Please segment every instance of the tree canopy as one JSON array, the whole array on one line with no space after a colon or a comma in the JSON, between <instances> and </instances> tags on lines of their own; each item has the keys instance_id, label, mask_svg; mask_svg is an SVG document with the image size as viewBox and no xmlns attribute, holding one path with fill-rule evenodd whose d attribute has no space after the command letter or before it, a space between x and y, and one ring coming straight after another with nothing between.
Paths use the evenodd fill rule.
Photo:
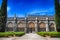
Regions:
<instances>
[{"instance_id":1,"label":"tree canopy","mask_svg":"<svg viewBox=\"0 0 60 40\"><path fill-rule=\"evenodd\" d=\"M0 31L3 32L5 31L7 18L7 0L2 0L1 10L0 17L0 24L1 30Z\"/></svg>"},{"instance_id":2,"label":"tree canopy","mask_svg":"<svg viewBox=\"0 0 60 40\"><path fill-rule=\"evenodd\" d=\"M57 31L60 31L60 7L59 0L55 0L55 20Z\"/></svg>"}]
</instances>

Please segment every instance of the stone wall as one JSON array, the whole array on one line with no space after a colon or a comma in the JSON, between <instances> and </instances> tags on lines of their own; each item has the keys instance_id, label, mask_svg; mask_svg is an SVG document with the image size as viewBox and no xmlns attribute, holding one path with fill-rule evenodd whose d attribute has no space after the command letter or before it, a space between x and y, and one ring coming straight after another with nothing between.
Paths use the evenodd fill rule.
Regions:
<instances>
[{"instance_id":1,"label":"stone wall","mask_svg":"<svg viewBox=\"0 0 60 40\"><path fill-rule=\"evenodd\" d=\"M22 20L17 20L17 23L16 23L17 25L15 26L14 22L15 23L15 20L9 20L7 21L7 26L6 29L8 30L9 27L11 30L14 31L14 29L13 28L16 27L17 31L23 31L26 32L28 30L28 28L35 28L35 31L39 32L38 31L56 31L56 26L54 20L50 20L51 18L46 20L46 17L44 17L44 19L42 17L41 20L35 17L36 18L28 17L28 18ZM47 27L49 27L47 28ZM12 29L11 28L12 28ZM13 29L13 30L12 29Z\"/></svg>"}]
</instances>

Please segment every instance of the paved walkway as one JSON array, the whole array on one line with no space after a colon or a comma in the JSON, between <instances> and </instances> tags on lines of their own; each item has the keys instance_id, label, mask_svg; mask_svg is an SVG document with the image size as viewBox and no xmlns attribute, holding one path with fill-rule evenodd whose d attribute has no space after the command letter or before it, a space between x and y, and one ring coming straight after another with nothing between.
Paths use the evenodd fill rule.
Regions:
<instances>
[{"instance_id":1,"label":"paved walkway","mask_svg":"<svg viewBox=\"0 0 60 40\"><path fill-rule=\"evenodd\" d=\"M27 34L17 39L20 40L46 40L46 39L38 35L33 33L28 33L30 34ZM17 40L16 38L15 40Z\"/></svg>"},{"instance_id":2,"label":"paved walkway","mask_svg":"<svg viewBox=\"0 0 60 40\"><path fill-rule=\"evenodd\" d=\"M30 33L28 34L27 34L21 37L9 38L0 38L0 40L60 40L60 38L48 38L40 36L34 33Z\"/></svg>"}]
</instances>

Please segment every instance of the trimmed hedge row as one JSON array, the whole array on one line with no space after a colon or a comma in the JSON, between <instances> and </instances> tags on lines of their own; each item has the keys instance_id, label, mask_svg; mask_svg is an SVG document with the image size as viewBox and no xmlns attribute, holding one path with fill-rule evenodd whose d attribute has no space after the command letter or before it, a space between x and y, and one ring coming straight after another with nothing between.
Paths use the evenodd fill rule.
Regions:
<instances>
[{"instance_id":1,"label":"trimmed hedge row","mask_svg":"<svg viewBox=\"0 0 60 40\"><path fill-rule=\"evenodd\" d=\"M4 37L15 36L13 35L17 36L21 36L25 34L24 32L0 32L0 37Z\"/></svg>"},{"instance_id":2,"label":"trimmed hedge row","mask_svg":"<svg viewBox=\"0 0 60 40\"><path fill-rule=\"evenodd\" d=\"M53 37L59 37L60 39L60 32L37 32L38 35L40 35L44 37L48 36Z\"/></svg>"}]
</instances>

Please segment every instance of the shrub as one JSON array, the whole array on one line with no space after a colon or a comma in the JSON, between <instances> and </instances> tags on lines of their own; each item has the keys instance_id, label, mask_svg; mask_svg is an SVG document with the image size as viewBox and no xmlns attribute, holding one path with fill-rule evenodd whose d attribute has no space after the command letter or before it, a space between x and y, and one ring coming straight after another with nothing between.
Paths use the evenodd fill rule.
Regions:
<instances>
[{"instance_id":1,"label":"shrub","mask_svg":"<svg viewBox=\"0 0 60 40\"><path fill-rule=\"evenodd\" d=\"M25 34L24 32L0 32L0 37L7 37L15 35L17 36L21 36Z\"/></svg>"},{"instance_id":2,"label":"shrub","mask_svg":"<svg viewBox=\"0 0 60 40\"><path fill-rule=\"evenodd\" d=\"M17 36L21 36L25 34L24 32L15 32L13 33Z\"/></svg>"},{"instance_id":3,"label":"shrub","mask_svg":"<svg viewBox=\"0 0 60 40\"><path fill-rule=\"evenodd\" d=\"M37 32L37 34L43 36L43 37L48 36L55 37L59 37L60 39L60 32Z\"/></svg>"}]
</instances>

